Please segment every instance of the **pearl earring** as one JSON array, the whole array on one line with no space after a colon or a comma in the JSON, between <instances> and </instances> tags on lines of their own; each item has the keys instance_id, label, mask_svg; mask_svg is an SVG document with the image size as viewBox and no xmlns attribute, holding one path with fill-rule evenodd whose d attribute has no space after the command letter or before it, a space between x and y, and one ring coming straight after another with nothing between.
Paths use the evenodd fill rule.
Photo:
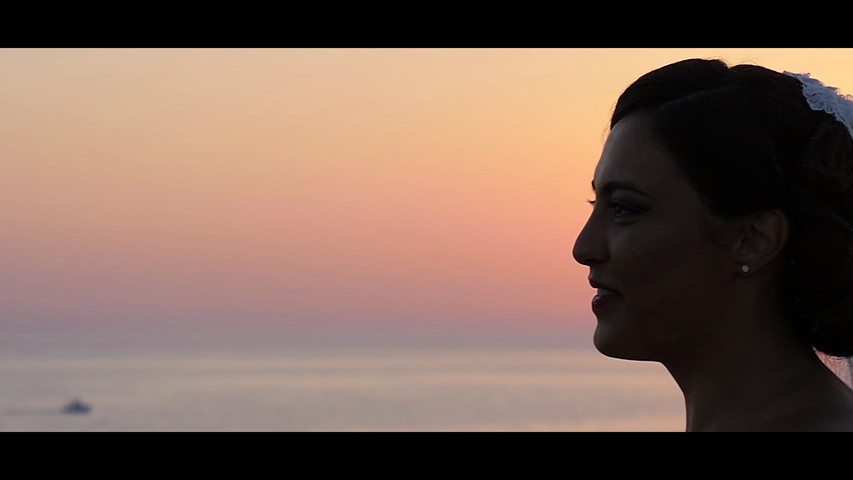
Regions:
<instances>
[{"instance_id":1,"label":"pearl earring","mask_svg":"<svg viewBox=\"0 0 853 480\"><path fill-rule=\"evenodd\" d=\"M743 273L747 273L751 270L750 269L749 265L745 264L741 266L741 270Z\"/></svg>"}]
</instances>

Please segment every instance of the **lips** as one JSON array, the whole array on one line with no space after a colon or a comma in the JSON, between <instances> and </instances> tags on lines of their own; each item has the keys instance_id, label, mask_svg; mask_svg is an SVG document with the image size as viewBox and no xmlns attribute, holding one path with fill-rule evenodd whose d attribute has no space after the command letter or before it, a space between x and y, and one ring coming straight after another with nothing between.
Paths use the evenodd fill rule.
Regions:
<instances>
[{"instance_id":1,"label":"lips","mask_svg":"<svg viewBox=\"0 0 853 480\"><path fill-rule=\"evenodd\" d=\"M612 287L606 284L605 284L591 278L589 280L591 287L597 289L599 295L622 295L619 291Z\"/></svg>"},{"instance_id":2,"label":"lips","mask_svg":"<svg viewBox=\"0 0 853 480\"><path fill-rule=\"evenodd\" d=\"M597 290L597 294L592 298L592 306L593 312L597 314L605 306L611 304L615 301L622 298L622 294L617 290L605 284L599 282L590 278L590 285Z\"/></svg>"},{"instance_id":3,"label":"lips","mask_svg":"<svg viewBox=\"0 0 853 480\"><path fill-rule=\"evenodd\" d=\"M606 288L598 288L597 291L597 295L600 296L617 295L621 295L617 292Z\"/></svg>"}]
</instances>

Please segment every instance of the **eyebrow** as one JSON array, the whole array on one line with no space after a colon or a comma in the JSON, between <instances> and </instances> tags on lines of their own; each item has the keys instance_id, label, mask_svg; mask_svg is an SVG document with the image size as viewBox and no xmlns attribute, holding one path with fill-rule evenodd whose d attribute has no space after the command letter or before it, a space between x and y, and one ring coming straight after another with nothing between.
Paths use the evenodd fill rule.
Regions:
<instances>
[{"instance_id":1,"label":"eyebrow","mask_svg":"<svg viewBox=\"0 0 853 480\"><path fill-rule=\"evenodd\" d=\"M602 186L600 191L596 191L595 183L593 179L592 186L593 191L600 195L605 196L612 194L615 190L626 190L634 192L647 198L651 198L649 194L648 194L633 183L621 181L611 181Z\"/></svg>"}]
</instances>

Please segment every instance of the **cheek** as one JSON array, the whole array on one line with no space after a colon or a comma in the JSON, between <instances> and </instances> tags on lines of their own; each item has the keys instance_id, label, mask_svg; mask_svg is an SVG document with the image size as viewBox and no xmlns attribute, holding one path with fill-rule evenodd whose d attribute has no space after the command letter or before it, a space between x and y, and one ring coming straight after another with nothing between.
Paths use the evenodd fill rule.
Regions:
<instances>
[{"instance_id":1,"label":"cheek","mask_svg":"<svg viewBox=\"0 0 853 480\"><path fill-rule=\"evenodd\" d=\"M673 232L667 235L661 235L644 244L636 244L624 254L624 269L620 269L620 280L623 284L625 298L629 305L639 311L635 313L653 316L659 319L670 316L677 312L690 312L704 307L713 297L714 284L721 260L718 249L711 244L709 239L695 235L686 235Z\"/></svg>"},{"instance_id":2,"label":"cheek","mask_svg":"<svg viewBox=\"0 0 853 480\"><path fill-rule=\"evenodd\" d=\"M709 270L714 261L719 261L705 243L692 237L671 235L655 236L652 241L640 243L636 240L629 242L630 248L613 257L613 270L623 294L624 307L600 317L595 334L595 346L607 356L639 360L659 360L674 347L682 346L702 330L704 315L716 300L711 293Z\"/></svg>"},{"instance_id":3,"label":"cheek","mask_svg":"<svg viewBox=\"0 0 853 480\"><path fill-rule=\"evenodd\" d=\"M617 269L622 280L633 283L640 280L639 284L646 283L641 280L676 273L672 270L683 270L688 269L694 264L696 256L700 249L695 241L682 235L672 235L662 234L640 239L627 237L620 240L619 244L614 246L614 252L618 252L613 258L614 267Z\"/></svg>"},{"instance_id":4,"label":"cheek","mask_svg":"<svg viewBox=\"0 0 853 480\"><path fill-rule=\"evenodd\" d=\"M657 273L670 273L700 271L718 263L720 251L702 231L686 231L678 229L667 229L653 235L647 235L642 238L631 238L627 237L620 239L619 244L615 250L619 251L622 259L613 259L625 265L626 274L642 276Z\"/></svg>"}]
</instances>

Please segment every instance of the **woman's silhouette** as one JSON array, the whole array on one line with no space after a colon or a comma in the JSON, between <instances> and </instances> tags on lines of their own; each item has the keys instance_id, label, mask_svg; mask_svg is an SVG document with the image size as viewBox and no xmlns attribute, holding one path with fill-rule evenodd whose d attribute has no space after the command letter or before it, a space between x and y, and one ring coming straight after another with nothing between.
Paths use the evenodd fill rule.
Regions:
<instances>
[{"instance_id":1,"label":"woman's silhouette","mask_svg":"<svg viewBox=\"0 0 853 480\"><path fill-rule=\"evenodd\" d=\"M591 216L578 237L573 252L577 261L590 267L590 283L598 292L591 305L598 321L593 341L600 352L611 357L662 362L686 396L687 430L853 430L853 391L821 363L815 351L838 357L853 356L853 139L851 135L853 103L808 77L777 72L753 65L728 66L721 61L692 59L663 67L638 78L619 98L611 120L611 130L593 177L594 201Z\"/></svg>"}]
</instances>

